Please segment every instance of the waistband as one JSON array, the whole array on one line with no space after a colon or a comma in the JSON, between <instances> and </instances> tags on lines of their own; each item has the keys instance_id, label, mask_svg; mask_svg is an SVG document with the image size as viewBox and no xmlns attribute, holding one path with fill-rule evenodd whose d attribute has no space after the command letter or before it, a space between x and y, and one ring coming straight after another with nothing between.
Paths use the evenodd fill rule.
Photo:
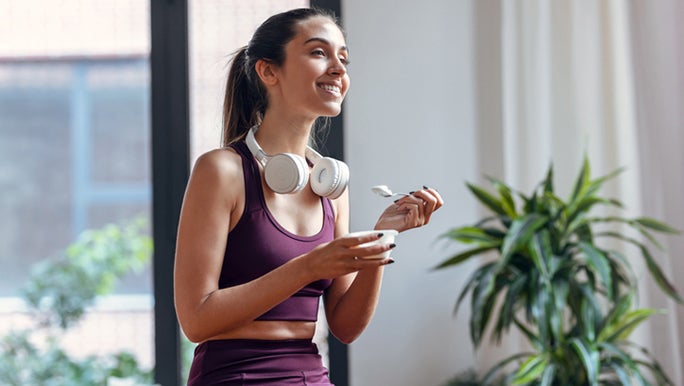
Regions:
<instances>
[{"instance_id":1,"label":"waistband","mask_svg":"<svg viewBox=\"0 0 684 386\"><path fill-rule=\"evenodd\" d=\"M212 340L201 343L195 348L195 355L190 372L190 385L210 384L214 381L223 380L241 380L251 377L267 379L276 379L280 377L298 377L304 374L327 374L327 370L323 366L316 344L308 339L274 340L244 339L228 339L224 340Z\"/></svg>"}]
</instances>

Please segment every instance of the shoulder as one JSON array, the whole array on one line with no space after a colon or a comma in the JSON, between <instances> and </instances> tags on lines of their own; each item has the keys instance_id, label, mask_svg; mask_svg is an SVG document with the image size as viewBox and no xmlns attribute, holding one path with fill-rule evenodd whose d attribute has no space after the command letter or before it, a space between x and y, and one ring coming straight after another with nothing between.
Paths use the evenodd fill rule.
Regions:
<instances>
[{"instance_id":1,"label":"shoulder","mask_svg":"<svg viewBox=\"0 0 684 386\"><path fill-rule=\"evenodd\" d=\"M241 191L243 184L242 158L233 148L219 148L204 153L197 158L194 164L190 177L189 186L195 189L199 189L205 191L220 191L220 194L228 197L232 196L231 192L236 194Z\"/></svg>"},{"instance_id":2,"label":"shoulder","mask_svg":"<svg viewBox=\"0 0 684 386\"><path fill-rule=\"evenodd\" d=\"M211 150L202 154L197 158L194 164L192 172L193 176L197 174L206 174L222 180L226 178L230 179L242 174L242 157L232 148L227 147Z\"/></svg>"}]
</instances>

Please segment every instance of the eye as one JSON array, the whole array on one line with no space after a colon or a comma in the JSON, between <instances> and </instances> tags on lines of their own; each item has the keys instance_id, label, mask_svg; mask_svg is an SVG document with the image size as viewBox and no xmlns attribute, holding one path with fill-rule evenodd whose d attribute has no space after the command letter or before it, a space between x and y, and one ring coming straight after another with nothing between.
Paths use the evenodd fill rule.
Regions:
<instances>
[{"instance_id":1,"label":"eye","mask_svg":"<svg viewBox=\"0 0 684 386\"><path fill-rule=\"evenodd\" d=\"M339 57L340 62L346 66L348 66L350 64L350 60L346 57L343 56Z\"/></svg>"},{"instance_id":2,"label":"eye","mask_svg":"<svg viewBox=\"0 0 684 386\"><path fill-rule=\"evenodd\" d=\"M326 54L324 50L320 49L316 49L312 51L312 54L318 56L326 56Z\"/></svg>"}]
</instances>

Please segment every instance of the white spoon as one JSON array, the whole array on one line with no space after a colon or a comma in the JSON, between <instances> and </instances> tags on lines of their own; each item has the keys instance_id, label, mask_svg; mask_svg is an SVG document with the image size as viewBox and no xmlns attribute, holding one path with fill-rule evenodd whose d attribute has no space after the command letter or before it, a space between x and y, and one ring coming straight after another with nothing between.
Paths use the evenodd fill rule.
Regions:
<instances>
[{"instance_id":1,"label":"white spoon","mask_svg":"<svg viewBox=\"0 0 684 386\"><path fill-rule=\"evenodd\" d=\"M391 189L386 185L376 185L378 186L373 186L371 189L372 192L386 198L397 196L408 196L408 194L404 193L393 193Z\"/></svg>"}]
</instances>

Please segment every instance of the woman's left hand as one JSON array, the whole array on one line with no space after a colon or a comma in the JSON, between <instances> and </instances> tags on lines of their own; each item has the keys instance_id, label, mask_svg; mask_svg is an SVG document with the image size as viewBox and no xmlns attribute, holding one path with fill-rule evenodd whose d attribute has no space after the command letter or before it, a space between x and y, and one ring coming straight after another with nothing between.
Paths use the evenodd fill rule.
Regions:
<instances>
[{"instance_id":1,"label":"woman's left hand","mask_svg":"<svg viewBox=\"0 0 684 386\"><path fill-rule=\"evenodd\" d=\"M400 232L428 224L432 214L444 204L444 202L439 194L436 190L430 188L424 187L424 189L416 191L409 195L401 198L397 200L382 213L376 224L375 229L394 229Z\"/></svg>"}]
</instances>

